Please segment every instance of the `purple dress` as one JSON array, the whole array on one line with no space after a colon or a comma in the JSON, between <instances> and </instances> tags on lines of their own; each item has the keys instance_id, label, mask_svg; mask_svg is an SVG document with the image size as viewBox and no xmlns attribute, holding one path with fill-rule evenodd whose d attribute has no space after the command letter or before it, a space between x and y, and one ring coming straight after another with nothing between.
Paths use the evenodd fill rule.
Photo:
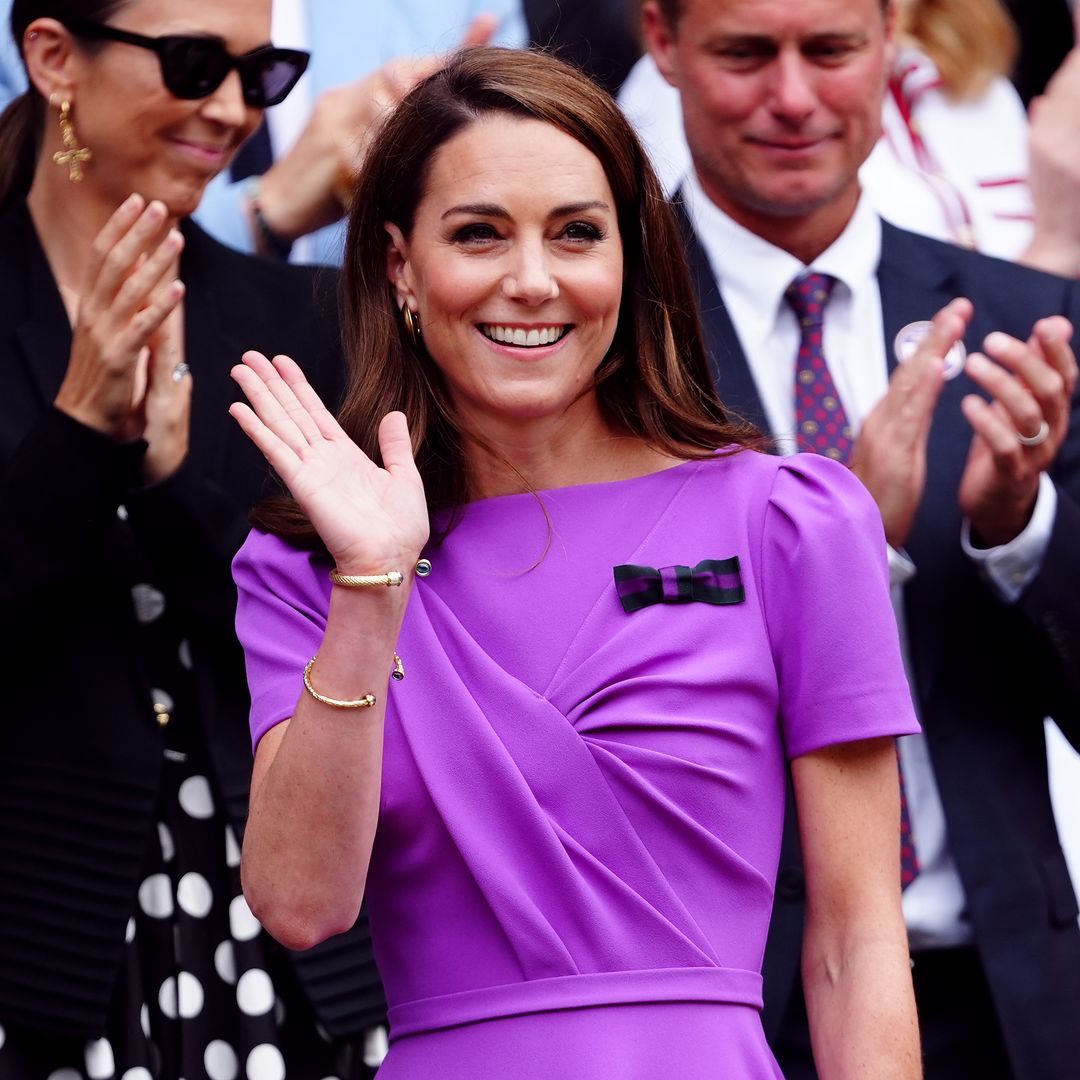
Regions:
<instances>
[{"instance_id":1,"label":"purple dress","mask_svg":"<svg viewBox=\"0 0 1080 1080\"><path fill-rule=\"evenodd\" d=\"M379 1080L482 1079L743 1080L780 1077L760 1027L761 963L770 915L784 809L785 759L835 743L918 730L900 659L879 514L858 480L830 460L802 455L785 459L744 452L684 464L641 478L488 499L468 505L463 522L432 556L435 571L415 585L398 647L409 675L389 686L380 820L365 894L390 1008L391 1048ZM330 593L326 566L268 536L254 533L237 557L238 631L247 651L254 739L291 714L302 691L301 670L321 644ZM740 603L657 603L626 613L612 571L621 563L666 568L734 558L744 597ZM675 572L664 572L660 589L673 599L680 587Z\"/></svg>"}]
</instances>

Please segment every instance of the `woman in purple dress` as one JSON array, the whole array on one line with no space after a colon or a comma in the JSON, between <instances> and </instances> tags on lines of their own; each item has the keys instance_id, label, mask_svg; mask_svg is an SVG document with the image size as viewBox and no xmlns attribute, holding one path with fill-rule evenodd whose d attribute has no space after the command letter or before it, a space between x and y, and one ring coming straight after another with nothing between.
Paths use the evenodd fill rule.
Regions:
<instances>
[{"instance_id":1,"label":"woman in purple dress","mask_svg":"<svg viewBox=\"0 0 1080 1080\"><path fill-rule=\"evenodd\" d=\"M391 1012L391 1048L381 1078L750 1079L780 1076L760 1029L761 963L773 895L788 762L797 794L810 893L805 968L815 1048L822 1076L917 1077L918 1044L899 891L899 807L894 735L916 730L889 603L883 531L873 502L846 469L822 457L764 455L715 398L675 222L637 143L611 99L571 68L539 54L467 51L408 95L373 144L351 215L343 292L352 381L339 419L328 414L291 359L249 353L233 374L250 401L231 410L294 497L266 507L235 563L257 751L242 874L252 911L285 944L302 948L349 927L366 896Z\"/></svg>"}]
</instances>

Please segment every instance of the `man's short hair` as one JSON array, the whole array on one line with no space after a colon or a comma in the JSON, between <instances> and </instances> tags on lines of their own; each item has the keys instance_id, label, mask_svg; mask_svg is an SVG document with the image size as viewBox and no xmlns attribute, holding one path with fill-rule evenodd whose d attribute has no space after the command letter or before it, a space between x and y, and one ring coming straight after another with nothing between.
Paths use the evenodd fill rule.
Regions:
<instances>
[{"instance_id":1,"label":"man's short hair","mask_svg":"<svg viewBox=\"0 0 1080 1080\"><path fill-rule=\"evenodd\" d=\"M662 15L669 27L675 28L684 11L685 0L656 0ZM887 9L892 0L880 0L883 11Z\"/></svg>"}]
</instances>

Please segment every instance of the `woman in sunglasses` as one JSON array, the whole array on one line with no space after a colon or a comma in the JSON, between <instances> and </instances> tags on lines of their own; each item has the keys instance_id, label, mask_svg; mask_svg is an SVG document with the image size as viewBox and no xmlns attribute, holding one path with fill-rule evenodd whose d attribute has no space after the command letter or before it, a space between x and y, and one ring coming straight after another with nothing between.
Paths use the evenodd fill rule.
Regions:
<instances>
[{"instance_id":1,"label":"woman in sunglasses","mask_svg":"<svg viewBox=\"0 0 1080 1080\"><path fill-rule=\"evenodd\" d=\"M0 1075L6 1080L282 1079L363 1076L362 1047L343 1038L366 1020L355 984L365 970L366 942L354 936L300 970L261 931L239 893L237 839L250 770L242 660L231 629L235 598L228 565L246 530L246 511L261 495L266 466L228 421L229 368L252 342L304 355L310 377L335 397L339 353L332 302L322 307L310 272L241 256L216 244L187 221L206 187L259 122L264 108L284 99L305 68L306 54L268 45L271 0L15 0L11 23L32 87L0 117L0 601L8 633L0 665L5 705L0 721Z\"/></svg>"}]
</instances>

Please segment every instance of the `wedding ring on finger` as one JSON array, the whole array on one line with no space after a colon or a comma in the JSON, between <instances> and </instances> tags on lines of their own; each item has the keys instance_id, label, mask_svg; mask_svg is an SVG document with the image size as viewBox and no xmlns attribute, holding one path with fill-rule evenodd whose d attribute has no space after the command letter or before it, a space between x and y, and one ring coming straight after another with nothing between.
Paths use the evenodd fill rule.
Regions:
<instances>
[{"instance_id":1,"label":"wedding ring on finger","mask_svg":"<svg viewBox=\"0 0 1080 1080\"><path fill-rule=\"evenodd\" d=\"M174 366L171 374L171 378L174 383L179 383L190 374L190 366L185 362L181 361Z\"/></svg>"},{"instance_id":2,"label":"wedding ring on finger","mask_svg":"<svg viewBox=\"0 0 1080 1080\"><path fill-rule=\"evenodd\" d=\"M1032 436L1025 436L1017 431L1017 439L1024 447L1036 447L1042 444L1048 439L1050 432L1050 426L1044 418L1037 433Z\"/></svg>"}]
</instances>

